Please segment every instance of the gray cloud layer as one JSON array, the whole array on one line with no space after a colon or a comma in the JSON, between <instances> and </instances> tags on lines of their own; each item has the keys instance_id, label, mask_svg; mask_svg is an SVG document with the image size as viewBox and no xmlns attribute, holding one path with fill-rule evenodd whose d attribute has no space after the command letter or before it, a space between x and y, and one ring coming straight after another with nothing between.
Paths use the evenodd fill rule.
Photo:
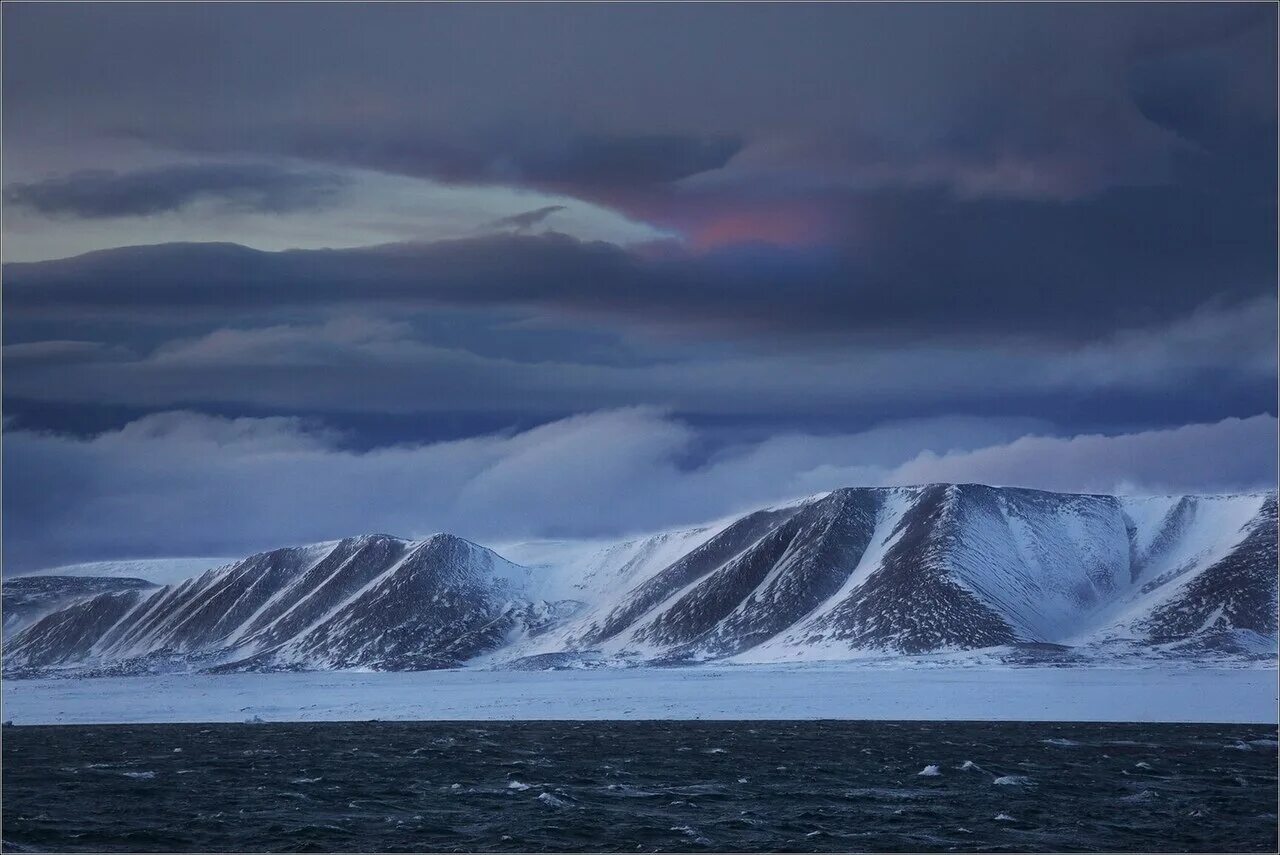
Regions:
<instances>
[{"instance_id":1,"label":"gray cloud layer","mask_svg":"<svg viewBox=\"0 0 1280 855\"><path fill-rule=\"evenodd\" d=\"M450 344L408 322L344 316L324 321L226 329L169 339L147 350L89 341L47 341L5 346L7 394L22 398L163 408L199 402L301 411L422 412L516 411L546 417L582 409L649 403L710 416L775 412L802 416L846 412L990 412L997 401L1013 412L1043 413L1047 399L1084 400L1104 394L1154 397L1164 414L1158 422L1199 400L1198 388L1218 396L1217 413L1233 414L1239 385L1267 390L1275 386L1275 301L1264 298L1230 309L1205 310L1171 324L1120 332L1090 343L1052 346L1030 340L896 348L848 346L770 351L699 345L608 354L552 329L522 348L513 333L490 329L499 341L480 349L481 328ZM1095 423L1130 424L1132 411L1092 413ZM561 341L557 353L544 343L547 337Z\"/></svg>"},{"instance_id":2,"label":"gray cloud layer","mask_svg":"<svg viewBox=\"0 0 1280 855\"><path fill-rule=\"evenodd\" d=\"M1275 11L1261 5L1227 4L957 6L815 5L805 8L641 5L615 8L419 7L229 7L224 9L26 8L9 14L5 35L6 72L10 145L38 160L40 143L74 128L79 137L122 135L203 152L244 151L306 158L455 181L546 186L682 218L646 192L726 169L755 189L775 178L792 187L922 183L977 196L1063 199L1167 180L1179 156L1214 145L1252 123L1274 122Z\"/></svg>"},{"instance_id":3,"label":"gray cloud layer","mask_svg":"<svg viewBox=\"0 0 1280 855\"><path fill-rule=\"evenodd\" d=\"M110 170L87 170L32 182L15 182L4 187L4 202L49 215L94 218L148 215L172 211L202 199L249 211L280 213L331 204L344 184L343 178L331 172L289 170L265 164L190 164L122 172Z\"/></svg>"},{"instance_id":4,"label":"gray cloud layer","mask_svg":"<svg viewBox=\"0 0 1280 855\"><path fill-rule=\"evenodd\" d=\"M912 239L914 230L929 226L927 209L889 205L873 245L864 253L814 253L764 247L706 255L673 252L635 253L607 243L585 243L560 235L498 235L462 240L351 249L266 253L229 245L175 244L104 251L66 260L5 265L6 307L10 316L84 310L146 314L159 310L245 311L286 307L367 304L408 306L451 305L534 308L609 314L647 325L768 330L788 334L895 334L904 339L947 332L963 336L1035 333L1052 337L1091 338L1125 327L1155 324L1184 315L1210 301L1233 303L1271 292L1275 255L1272 237L1261 238L1265 217L1241 226L1236 253L1223 253L1214 229L1182 228L1189 211L1167 204L1161 213L1153 198L1120 239L1107 231L1121 224L1086 212L1030 212L1015 220L1006 212L992 212L1003 228L950 214L928 231L948 235L923 246Z\"/></svg>"}]
</instances>

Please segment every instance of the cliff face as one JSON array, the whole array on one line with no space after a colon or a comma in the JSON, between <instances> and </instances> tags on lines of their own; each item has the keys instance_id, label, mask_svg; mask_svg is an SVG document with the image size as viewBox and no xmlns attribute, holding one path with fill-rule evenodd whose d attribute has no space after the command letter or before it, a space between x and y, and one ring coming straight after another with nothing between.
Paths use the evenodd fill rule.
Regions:
<instances>
[{"instance_id":1,"label":"cliff face","mask_svg":"<svg viewBox=\"0 0 1280 855\"><path fill-rule=\"evenodd\" d=\"M5 672L16 675L52 668L118 673L159 668L419 670L485 662L642 661L687 662L728 657L759 661L1061 644L1082 651L1161 649L1161 655L1196 655L1200 652L1274 654L1276 580L1276 496L1271 494L1139 498L1064 494L976 485L931 485L899 488L849 488L697 529L608 544L515 545L509 550L527 566L449 534L414 542L380 534L263 553L161 589L121 585L68 603L15 633L5 647Z\"/></svg>"}]
</instances>

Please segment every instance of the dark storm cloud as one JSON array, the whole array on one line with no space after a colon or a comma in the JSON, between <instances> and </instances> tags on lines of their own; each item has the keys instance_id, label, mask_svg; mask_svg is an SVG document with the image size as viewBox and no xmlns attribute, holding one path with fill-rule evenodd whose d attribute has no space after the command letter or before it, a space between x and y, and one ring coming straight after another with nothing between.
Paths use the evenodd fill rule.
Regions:
<instances>
[{"instance_id":1,"label":"dark storm cloud","mask_svg":"<svg viewBox=\"0 0 1280 855\"><path fill-rule=\"evenodd\" d=\"M1117 186L1161 182L1188 140L1143 103L1187 84L1203 90L1228 127L1251 115L1274 120L1274 9L1260 4L957 4L846 4L719 6L446 7L436 6L18 9L6 28L6 115L14 149L38 157L38 143L73 126L87 139L115 134L205 152L244 151L305 157L457 182L545 187L680 221L679 205L635 194L730 167L749 186L780 178L791 186L927 183L975 195L1067 199Z\"/></svg>"},{"instance_id":2,"label":"dark storm cloud","mask_svg":"<svg viewBox=\"0 0 1280 855\"><path fill-rule=\"evenodd\" d=\"M142 216L175 210L198 200L213 200L240 210L277 213L330 205L345 182L342 177L328 172L290 170L263 164L188 164L124 172L109 170L85 170L32 182L15 182L4 186L4 203L24 207L46 215L92 218Z\"/></svg>"},{"instance_id":3,"label":"dark storm cloud","mask_svg":"<svg viewBox=\"0 0 1280 855\"><path fill-rule=\"evenodd\" d=\"M156 408L199 405L228 413L505 413L546 418L577 411L636 404L663 405L698 416L735 415L741 420L767 415L805 427L838 417L847 425L871 414L913 416L963 412L1010 416L1036 412L1074 426L1164 424L1192 415L1203 419L1268 408L1274 400L1274 299L1223 312L1205 312L1163 327L1113 336L1095 344L1051 347L1043 343L977 347L915 348L884 352L857 346L796 353L752 353L739 350L638 353L627 362L605 362L580 352L553 358L546 352L524 357L443 346L406 322L342 317L323 322L224 328L147 347L111 348L91 342L37 342L5 346L5 393L30 400ZM47 424L28 406L5 406L26 425Z\"/></svg>"},{"instance_id":4,"label":"dark storm cloud","mask_svg":"<svg viewBox=\"0 0 1280 855\"><path fill-rule=\"evenodd\" d=\"M528 128L507 128L490 136L448 141L421 131L372 126L355 135L346 127L281 129L278 152L299 157L462 184L506 184L596 196L666 184L724 166L741 147L741 141L729 138L702 138L678 135L545 135L544 140L531 139ZM187 143L198 148L198 139Z\"/></svg>"},{"instance_id":5,"label":"dark storm cloud","mask_svg":"<svg viewBox=\"0 0 1280 855\"><path fill-rule=\"evenodd\" d=\"M698 254L668 246L633 251L603 242L583 242L561 235L493 235L462 240L349 249L266 253L231 245L178 244L108 250L66 260L5 265L6 308L11 316L90 309L102 312L137 313L198 307L212 313L283 306L372 305L512 307L609 314L621 323L745 332L764 330L796 337L814 333L973 337L1033 334L1086 340L1120 328L1159 324L1210 302L1231 304L1273 291L1275 204L1259 194L1244 198L1206 190L1157 187L1115 191L1101 198L1049 205L1009 200L956 200L937 192L878 194L840 201L867 222L854 249L745 246Z\"/></svg>"},{"instance_id":6,"label":"dark storm cloud","mask_svg":"<svg viewBox=\"0 0 1280 855\"><path fill-rule=\"evenodd\" d=\"M126 114L136 137L207 152L249 150L467 183L534 186L604 202L683 234L696 253L672 247L633 251L607 244L517 234L446 243L266 255L232 247L171 246L6 268L7 308L20 316L84 307L120 313L198 306L209 312L356 304L459 305L602 313L639 325L810 335L1047 335L1079 339L1180 317L1207 301L1231 305L1272 289L1275 269L1275 11L1261 6L902 6L519 8L424 6L310 7L314 20L283 7L177 9L18 9L6 30L6 103L20 153L48 122L83 122L104 135ZM84 35L111 23L125 43L111 45L110 75L101 73L105 47ZM557 206L546 206L496 225L524 232ZM40 22L51 56L12 36ZM172 196L158 181L144 189Z\"/></svg>"}]
</instances>

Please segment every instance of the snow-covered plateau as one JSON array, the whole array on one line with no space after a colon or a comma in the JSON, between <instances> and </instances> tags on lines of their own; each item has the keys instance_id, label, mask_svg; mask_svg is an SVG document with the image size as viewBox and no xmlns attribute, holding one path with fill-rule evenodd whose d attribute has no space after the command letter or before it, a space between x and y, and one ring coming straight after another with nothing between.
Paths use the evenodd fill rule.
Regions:
<instances>
[{"instance_id":1,"label":"snow-covered plateau","mask_svg":"<svg viewBox=\"0 0 1280 855\"><path fill-rule=\"evenodd\" d=\"M1275 723L1277 716L1276 669L1268 667L1219 668L1160 665L1139 668L967 667L916 662L907 668L828 663L798 665L704 665L696 667L536 671L501 671L470 668L417 672L316 672L273 674L253 673L3 681L4 718L19 724L382 720L821 719Z\"/></svg>"},{"instance_id":2,"label":"snow-covered plateau","mask_svg":"<svg viewBox=\"0 0 1280 855\"><path fill-rule=\"evenodd\" d=\"M413 678L420 680L524 680L513 673L567 668L586 686L667 673L653 668L595 677L590 669L644 666L845 662L864 665L930 655L946 662L977 659L998 670L1011 665L1112 666L1125 663L1274 664L1276 657L1276 494L1139 497L1061 494L1026 489L943 484L913 487L846 488L695 527L622 540L515 543L488 548L445 533L415 541L379 534L269 551L152 586L142 563L100 578L65 572L5 580L5 630L4 671L7 678L84 677L315 671L421 671L464 668L503 671L503 678ZM167 574L184 563L155 564Z\"/></svg>"}]
</instances>

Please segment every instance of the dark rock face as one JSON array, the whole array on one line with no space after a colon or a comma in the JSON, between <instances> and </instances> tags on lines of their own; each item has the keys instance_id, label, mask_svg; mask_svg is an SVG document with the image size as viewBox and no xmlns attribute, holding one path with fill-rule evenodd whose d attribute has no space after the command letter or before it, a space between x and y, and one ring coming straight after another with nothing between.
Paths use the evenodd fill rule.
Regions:
<instances>
[{"instance_id":1,"label":"dark rock face","mask_svg":"<svg viewBox=\"0 0 1280 855\"><path fill-rule=\"evenodd\" d=\"M599 628L591 631L588 636L589 641L602 641L613 637L655 607L685 587L713 572L773 530L775 526L790 519L796 512L793 508L781 511L760 511L750 514L731 524L728 528L637 587L623 604L610 613Z\"/></svg>"},{"instance_id":2,"label":"dark rock face","mask_svg":"<svg viewBox=\"0 0 1280 855\"><path fill-rule=\"evenodd\" d=\"M795 518L797 530L777 565L778 572L751 593L737 610L724 621L712 643L716 650L726 653L746 649L775 635L807 615L837 592L856 568L869 545L874 532L879 498L865 491L842 490L834 493L828 501L810 506Z\"/></svg>"},{"instance_id":3,"label":"dark rock face","mask_svg":"<svg viewBox=\"0 0 1280 855\"><path fill-rule=\"evenodd\" d=\"M332 544L267 552L150 594L104 595L46 617L14 638L4 657L8 671L54 666L97 666L110 661L135 672L185 662L227 670L270 670L362 667L391 670L452 667L496 647L512 630L534 628L557 610L521 599L520 569L486 549L445 534L417 543L380 535L352 538Z\"/></svg>"},{"instance_id":4,"label":"dark rock face","mask_svg":"<svg viewBox=\"0 0 1280 855\"><path fill-rule=\"evenodd\" d=\"M769 650L765 659L795 656L820 647L829 655L863 650L910 654L1016 645L1068 647L1086 643L1131 605L1142 615L1169 596L1196 600L1206 613L1194 621L1185 606L1170 605L1147 620L1120 628L1140 643L1198 634L1210 611L1221 604L1234 627L1275 635L1275 622L1268 623L1275 593L1274 497L1192 497L1154 500L1157 531L1151 531L1153 511L1139 500L965 484L902 488L849 488L789 509L746 516L685 557L628 592L576 644L577 649L641 650L679 661ZM1248 538L1222 508L1252 514ZM1178 592L1188 573L1197 583ZM1173 624L1165 613L1184 615Z\"/></svg>"},{"instance_id":5,"label":"dark rock face","mask_svg":"<svg viewBox=\"0 0 1280 855\"><path fill-rule=\"evenodd\" d=\"M4 623L4 636L7 637L32 623L38 618L55 610L103 593L137 591L158 587L142 578L44 575L5 578L0 585Z\"/></svg>"},{"instance_id":6,"label":"dark rock face","mask_svg":"<svg viewBox=\"0 0 1280 855\"><path fill-rule=\"evenodd\" d=\"M516 624L519 608L509 600L510 593L492 584L491 574L496 555L458 538L440 535L414 547L386 550L379 546L378 566L392 565L392 569L364 583L364 590L353 592L350 578L342 588L342 598L332 594L321 604L313 604L306 618L294 620L285 627L289 640L264 657L284 664L300 661L338 668L354 667L375 663L384 670L422 670L456 666L499 645ZM263 633L273 644L278 634ZM323 607L323 617L315 619Z\"/></svg>"},{"instance_id":7,"label":"dark rock face","mask_svg":"<svg viewBox=\"0 0 1280 855\"><path fill-rule=\"evenodd\" d=\"M129 620L110 629L99 646L113 655L126 656L140 650L150 653L179 654L191 651L215 649L231 645L234 635L258 614L258 609L280 599L315 561L316 548L292 548L256 555L229 567L213 570L175 586L168 586L156 592ZM347 540L333 547L333 552L343 551Z\"/></svg>"},{"instance_id":8,"label":"dark rock face","mask_svg":"<svg viewBox=\"0 0 1280 855\"><path fill-rule=\"evenodd\" d=\"M886 554L880 568L871 574L863 585L812 628L853 647L868 647L915 653L954 647L979 648L1012 643L1015 639L1011 627L948 574L947 552L955 548L959 540L945 486L929 487L912 509L903 516L892 533L898 538Z\"/></svg>"},{"instance_id":9,"label":"dark rock face","mask_svg":"<svg viewBox=\"0 0 1280 855\"><path fill-rule=\"evenodd\" d=\"M649 564L634 564L646 549L616 549L622 563L542 566L554 584L482 547L446 534L415 542L378 534L263 553L154 591L140 580L5 582L5 607L77 586L77 600L47 613L7 639L3 665L10 676L53 670L105 674L160 670L430 669L461 666L488 654L521 667L592 667L643 662L673 664L740 655L747 661L1001 648L1016 660L1046 658L1069 664L1123 649L1129 656L1274 655L1277 592L1276 495L1131 498L964 485L846 489L790 505L756 511L688 540L662 538L662 543L693 543ZM586 584L582 573L627 580L618 590ZM533 594L547 589L583 595L583 602Z\"/></svg>"},{"instance_id":10,"label":"dark rock face","mask_svg":"<svg viewBox=\"0 0 1280 855\"><path fill-rule=\"evenodd\" d=\"M822 500L802 507L750 545L702 576L702 581L671 604L636 634L637 639L677 648L682 652L727 655L744 650L783 631L834 594L853 570L867 546L875 525L876 497L864 491L839 491Z\"/></svg>"}]
</instances>

